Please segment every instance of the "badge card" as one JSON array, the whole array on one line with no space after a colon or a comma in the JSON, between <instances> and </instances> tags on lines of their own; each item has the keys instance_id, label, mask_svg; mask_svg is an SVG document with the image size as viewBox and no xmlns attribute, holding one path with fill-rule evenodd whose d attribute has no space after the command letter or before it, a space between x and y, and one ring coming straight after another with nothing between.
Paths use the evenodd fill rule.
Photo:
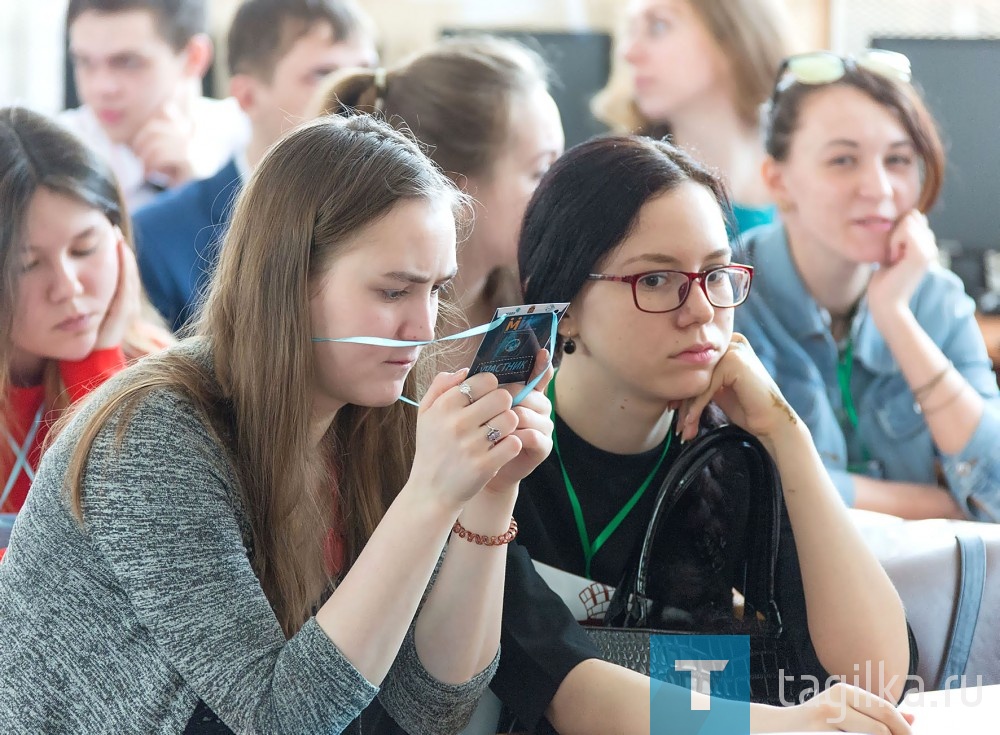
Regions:
<instances>
[{"instance_id":1,"label":"badge card","mask_svg":"<svg viewBox=\"0 0 1000 735\"><path fill-rule=\"evenodd\" d=\"M470 367L469 376L482 372L491 372L496 375L500 384L520 382L527 382L532 373L537 353L544 348L553 349L550 343L553 332L553 313L557 322L568 307L568 303L551 303L498 308L493 320L504 319L501 324L485 334Z\"/></svg>"}]
</instances>

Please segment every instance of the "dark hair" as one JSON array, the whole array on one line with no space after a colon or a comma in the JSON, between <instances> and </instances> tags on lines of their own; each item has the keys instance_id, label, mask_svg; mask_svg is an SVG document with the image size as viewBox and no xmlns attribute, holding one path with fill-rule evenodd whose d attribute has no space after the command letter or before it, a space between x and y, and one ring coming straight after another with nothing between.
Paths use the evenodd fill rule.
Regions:
<instances>
[{"instance_id":1,"label":"dark hair","mask_svg":"<svg viewBox=\"0 0 1000 735\"><path fill-rule=\"evenodd\" d=\"M719 178L683 151L669 143L636 136L609 135L591 139L570 149L546 173L528 205L519 240L518 259L526 303L569 302L574 299L597 264L620 246L634 227L640 210L647 201L690 181L707 187L718 201L727 222L732 223L732 210L727 191ZM561 354L562 340L560 336L556 346L556 354Z\"/></svg>"},{"instance_id":2,"label":"dark hair","mask_svg":"<svg viewBox=\"0 0 1000 735\"><path fill-rule=\"evenodd\" d=\"M321 92L322 112L333 114L381 112L390 122L408 127L419 140L428 147L428 154L447 173L454 178L488 174L509 137L515 96L547 84L548 71L540 56L516 42L487 36L448 38L388 70L383 89L379 90L375 70L350 70L334 75Z\"/></svg>"},{"instance_id":3,"label":"dark hair","mask_svg":"<svg viewBox=\"0 0 1000 735\"><path fill-rule=\"evenodd\" d=\"M843 77L833 84L809 85L796 82L781 90L765 109L763 124L766 152L777 161L786 161L789 155L793 137L799 126L803 107L808 98L820 91L835 86L843 86L857 89L894 114L911 139L918 154L922 158L923 182L917 208L927 212L937 200L943 182L945 163L945 154L935 121L916 89L909 83L873 72L862 67L848 68Z\"/></svg>"},{"instance_id":4,"label":"dark hair","mask_svg":"<svg viewBox=\"0 0 1000 735\"><path fill-rule=\"evenodd\" d=\"M269 82L279 60L285 55L293 44L320 23L329 25L335 42L342 42L359 35L374 35L371 22L362 9L351 0L245 0L240 5L230 25L227 40L227 62L230 75L251 74Z\"/></svg>"},{"instance_id":5,"label":"dark hair","mask_svg":"<svg viewBox=\"0 0 1000 735\"><path fill-rule=\"evenodd\" d=\"M83 12L90 11L106 14L140 10L148 11L153 14L155 26L159 35L177 51L182 50L194 35L207 32L206 0L70 0L66 18L67 32L74 22Z\"/></svg>"},{"instance_id":6,"label":"dark hair","mask_svg":"<svg viewBox=\"0 0 1000 735\"><path fill-rule=\"evenodd\" d=\"M598 263L618 248L631 232L645 203L690 181L705 187L713 194L727 220L732 217L728 194L720 179L686 153L667 142L636 136L600 136L571 148L546 173L528 206L520 237L518 253L525 303L568 302L575 298ZM735 527L731 506L745 501L745 497L729 498L717 478L732 476L741 469L732 454L714 459L710 470L697 476L698 489L685 495L670 516L670 527L698 535L699 544L678 550L669 545L679 536L669 533L659 534L658 547L667 549L670 555L656 554L655 580L668 583L666 591L657 584L654 613L659 624L677 629L708 630L731 633L748 633L731 622L731 582L725 548ZM725 424L725 416L711 403L700 416L700 433ZM562 336L557 337L556 356L561 358Z\"/></svg>"}]
</instances>

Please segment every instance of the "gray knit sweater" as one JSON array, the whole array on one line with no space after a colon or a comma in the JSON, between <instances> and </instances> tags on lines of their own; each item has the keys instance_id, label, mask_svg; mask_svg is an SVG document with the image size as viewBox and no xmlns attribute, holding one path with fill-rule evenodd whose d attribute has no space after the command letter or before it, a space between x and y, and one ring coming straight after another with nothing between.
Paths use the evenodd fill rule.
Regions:
<instances>
[{"instance_id":1,"label":"gray knit sweater","mask_svg":"<svg viewBox=\"0 0 1000 735\"><path fill-rule=\"evenodd\" d=\"M236 733L341 733L377 695L385 709L403 729L416 735L459 732L495 672L496 661L469 682L454 687L437 681L420 665L411 629L380 692L346 659L312 618L292 639L286 639L251 567L246 551L247 526L234 470L187 399L162 389L141 402L119 450L110 426L97 435L84 479L86 529L76 524L61 490L67 465L85 419L131 371L125 371L96 393L44 457L23 511L16 521L6 559L0 563L0 731L7 733L182 733L200 697Z\"/></svg>"}]
</instances>

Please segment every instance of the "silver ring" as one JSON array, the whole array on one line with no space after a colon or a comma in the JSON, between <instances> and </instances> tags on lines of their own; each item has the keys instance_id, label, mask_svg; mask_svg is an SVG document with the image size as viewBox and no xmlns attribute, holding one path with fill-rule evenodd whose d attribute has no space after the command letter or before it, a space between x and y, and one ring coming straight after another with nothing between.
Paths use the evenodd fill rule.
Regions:
<instances>
[{"instance_id":1,"label":"silver ring","mask_svg":"<svg viewBox=\"0 0 1000 735\"><path fill-rule=\"evenodd\" d=\"M502 434L499 430L487 423L485 425L487 429L487 433L486 437L489 442L494 445L502 438Z\"/></svg>"},{"instance_id":2,"label":"silver ring","mask_svg":"<svg viewBox=\"0 0 1000 735\"><path fill-rule=\"evenodd\" d=\"M468 400L470 405L474 403L474 399L472 395L472 391L471 387L468 383L463 381L458 388L459 392L463 394Z\"/></svg>"}]
</instances>

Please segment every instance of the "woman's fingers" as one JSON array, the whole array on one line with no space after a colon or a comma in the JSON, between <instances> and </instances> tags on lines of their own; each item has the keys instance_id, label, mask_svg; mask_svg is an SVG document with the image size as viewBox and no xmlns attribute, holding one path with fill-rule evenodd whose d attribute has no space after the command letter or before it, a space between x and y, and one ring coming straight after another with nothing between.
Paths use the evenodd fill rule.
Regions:
<instances>
[{"instance_id":1,"label":"woman's fingers","mask_svg":"<svg viewBox=\"0 0 1000 735\"><path fill-rule=\"evenodd\" d=\"M519 418L512 410L507 410L499 414L493 416L480 425L483 434L494 446L498 444L506 438L515 433L518 428ZM491 436L496 437L491 439Z\"/></svg>"},{"instance_id":2,"label":"woman's fingers","mask_svg":"<svg viewBox=\"0 0 1000 735\"><path fill-rule=\"evenodd\" d=\"M878 734L888 733L892 735L911 735L910 723L893 704L861 688L840 683L834 686L814 699L827 724L843 732L854 732Z\"/></svg>"},{"instance_id":3,"label":"woman's fingers","mask_svg":"<svg viewBox=\"0 0 1000 735\"><path fill-rule=\"evenodd\" d=\"M490 476L487 480L487 482L494 477L506 465L516 458L522 452L523 446L521 438L516 433L507 436L493 446L488 455L491 462L490 471Z\"/></svg>"},{"instance_id":4,"label":"woman's fingers","mask_svg":"<svg viewBox=\"0 0 1000 735\"><path fill-rule=\"evenodd\" d=\"M118 277L115 291L110 301L95 343L95 349L105 349L120 346L129 326L138 313L139 305L139 279L138 268L134 254L119 232L119 237L117 245Z\"/></svg>"},{"instance_id":5,"label":"woman's fingers","mask_svg":"<svg viewBox=\"0 0 1000 735\"><path fill-rule=\"evenodd\" d=\"M686 400L682 403L677 422L677 433L683 442L689 441L697 435L701 414L716 394L725 383L728 367L725 355L713 371L708 388L700 394Z\"/></svg>"},{"instance_id":6,"label":"woman's fingers","mask_svg":"<svg viewBox=\"0 0 1000 735\"><path fill-rule=\"evenodd\" d=\"M496 390L497 382L495 375L488 373L481 373L468 378L468 368L463 368L453 373L441 373L435 378L421 402L422 406L429 407L440 399L444 400L448 407L456 410L476 403L483 398ZM500 409L494 412L499 413Z\"/></svg>"},{"instance_id":7,"label":"woman's fingers","mask_svg":"<svg viewBox=\"0 0 1000 735\"><path fill-rule=\"evenodd\" d=\"M714 394L714 389L711 394L707 392L686 401L685 405L680 414L676 428L676 432L683 443L696 437L702 413Z\"/></svg>"},{"instance_id":8,"label":"woman's fingers","mask_svg":"<svg viewBox=\"0 0 1000 735\"><path fill-rule=\"evenodd\" d=\"M465 382L466 371L455 373L442 373L435 378L421 404L417 428L417 449L410 476L451 502L461 505L481 490L508 463L520 453L522 445L520 437L514 436L520 417L510 409L511 399L509 394L496 388L496 377L488 375L479 380L469 379L473 401L460 388ZM491 384L493 388L483 396L478 392Z\"/></svg>"},{"instance_id":9,"label":"woman's fingers","mask_svg":"<svg viewBox=\"0 0 1000 735\"><path fill-rule=\"evenodd\" d=\"M534 391L544 394L554 375L554 366L550 364L550 352L546 349L542 349L537 353L534 370L528 382L541 372L545 373L536 385Z\"/></svg>"},{"instance_id":10,"label":"woman's fingers","mask_svg":"<svg viewBox=\"0 0 1000 735\"><path fill-rule=\"evenodd\" d=\"M454 373L446 372L440 373L434 378L420 403L420 412L422 413L430 409L433 404L443 395L448 391L459 386L464 379L468 369L464 368Z\"/></svg>"},{"instance_id":11,"label":"woman's fingers","mask_svg":"<svg viewBox=\"0 0 1000 735\"><path fill-rule=\"evenodd\" d=\"M551 413L551 403L545 395L546 394L536 391L532 391L514 408L521 409L534 413L543 414L548 417Z\"/></svg>"}]
</instances>

